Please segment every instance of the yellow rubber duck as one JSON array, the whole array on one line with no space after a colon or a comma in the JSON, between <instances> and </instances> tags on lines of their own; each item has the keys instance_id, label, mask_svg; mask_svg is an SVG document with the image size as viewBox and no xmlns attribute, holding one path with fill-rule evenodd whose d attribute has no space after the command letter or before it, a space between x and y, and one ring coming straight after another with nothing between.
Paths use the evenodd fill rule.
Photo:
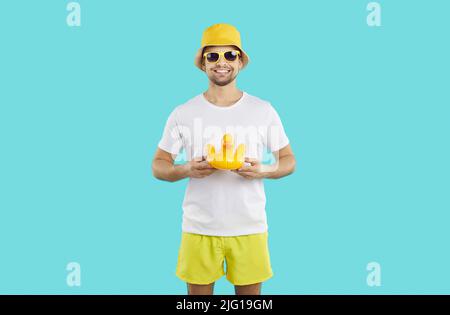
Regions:
<instances>
[{"instance_id":1,"label":"yellow rubber duck","mask_svg":"<svg viewBox=\"0 0 450 315\"><path fill-rule=\"evenodd\" d=\"M225 134L222 139L222 146L221 150L216 153L214 145L207 144L207 157L206 159L212 167L217 168L215 169L230 170L238 169L244 164L245 158L244 156L245 152L245 144L240 144L234 152L234 144L232 135L228 134Z\"/></svg>"}]
</instances>

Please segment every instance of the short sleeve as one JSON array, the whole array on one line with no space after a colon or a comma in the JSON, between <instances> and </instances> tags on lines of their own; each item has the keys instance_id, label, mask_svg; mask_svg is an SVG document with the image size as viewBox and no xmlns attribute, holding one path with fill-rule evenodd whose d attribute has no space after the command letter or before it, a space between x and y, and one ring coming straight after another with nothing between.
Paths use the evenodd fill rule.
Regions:
<instances>
[{"instance_id":1,"label":"short sleeve","mask_svg":"<svg viewBox=\"0 0 450 315\"><path fill-rule=\"evenodd\" d=\"M182 140L182 136L179 129L179 125L177 121L177 111L176 109L171 112L168 118L161 138L158 144L159 148L174 155L178 155L181 150L183 146Z\"/></svg>"},{"instance_id":2,"label":"short sleeve","mask_svg":"<svg viewBox=\"0 0 450 315\"><path fill-rule=\"evenodd\" d=\"M266 144L269 151L272 152L278 151L283 148L289 144L289 140L285 132L283 125L279 116L275 109L270 105L269 108L269 120L267 134L267 142Z\"/></svg>"}]
</instances>

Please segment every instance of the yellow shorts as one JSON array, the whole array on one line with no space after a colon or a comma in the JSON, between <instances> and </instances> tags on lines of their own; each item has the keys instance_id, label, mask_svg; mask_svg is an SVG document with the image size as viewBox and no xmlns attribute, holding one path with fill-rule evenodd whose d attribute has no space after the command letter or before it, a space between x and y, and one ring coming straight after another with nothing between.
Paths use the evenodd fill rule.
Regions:
<instances>
[{"instance_id":1,"label":"yellow shorts","mask_svg":"<svg viewBox=\"0 0 450 315\"><path fill-rule=\"evenodd\" d=\"M227 280L236 285L247 285L262 282L272 277L273 273L271 267L268 246L268 233L255 234L238 236L210 236L183 232L179 251L176 275L185 282L193 284L209 284L214 282L226 274ZM226 262L226 273L224 269L224 262Z\"/></svg>"}]
</instances>

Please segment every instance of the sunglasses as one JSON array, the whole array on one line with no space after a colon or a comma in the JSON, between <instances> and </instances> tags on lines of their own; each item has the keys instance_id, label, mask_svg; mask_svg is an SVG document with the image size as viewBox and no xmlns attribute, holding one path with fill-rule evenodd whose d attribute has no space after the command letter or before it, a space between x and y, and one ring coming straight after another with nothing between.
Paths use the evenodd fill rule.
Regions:
<instances>
[{"instance_id":1,"label":"sunglasses","mask_svg":"<svg viewBox=\"0 0 450 315\"><path fill-rule=\"evenodd\" d=\"M213 62L217 62L221 56L225 58L228 61L235 61L240 54L240 51L236 50L230 50L232 51L220 52L207 52L203 54L203 57L206 58L207 61L213 63Z\"/></svg>"}]
</instances>

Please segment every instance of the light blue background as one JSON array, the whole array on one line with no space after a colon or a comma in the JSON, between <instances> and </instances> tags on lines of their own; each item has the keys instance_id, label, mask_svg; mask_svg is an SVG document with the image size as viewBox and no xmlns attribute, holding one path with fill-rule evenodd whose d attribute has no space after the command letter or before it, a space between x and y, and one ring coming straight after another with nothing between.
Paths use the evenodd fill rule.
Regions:
<instances>
[{"instance_id":1,"label":"light blue background","mask_svg":"<svg viewBox=\"0 0 450 315\"><path fill-rule=\"evenodd\" d=\"M184 294L186 287L174 274L181 232L181 206L186 180L171 184L155 180L151 174L151 160L168 114L174 107L207 89L207 77L192 65L204 28L219 21L234 24L241 32L244 47L252 61L238 77L239 88L272 102L281 116L299 165L294 176L266 183L271 255L275 276L262 286L265 294L349 293L353 294L408 293L450 293L449 170L450 100L449 91L449 1L379 1L382 6L382 27L373 29L366 24L368 0L328 1L253 1L223 2L199 1L81 1L81 28L69 28L66 23L66 1L0 1L0 293L53 293ZM81 263L82 287L66 286L66 264L72 261ZM366 265L373 260L382 264L382 287L368 287ZM223 278L216 285L216 294L233 294L233 287Z\"/></svg>"}]
</instances>

